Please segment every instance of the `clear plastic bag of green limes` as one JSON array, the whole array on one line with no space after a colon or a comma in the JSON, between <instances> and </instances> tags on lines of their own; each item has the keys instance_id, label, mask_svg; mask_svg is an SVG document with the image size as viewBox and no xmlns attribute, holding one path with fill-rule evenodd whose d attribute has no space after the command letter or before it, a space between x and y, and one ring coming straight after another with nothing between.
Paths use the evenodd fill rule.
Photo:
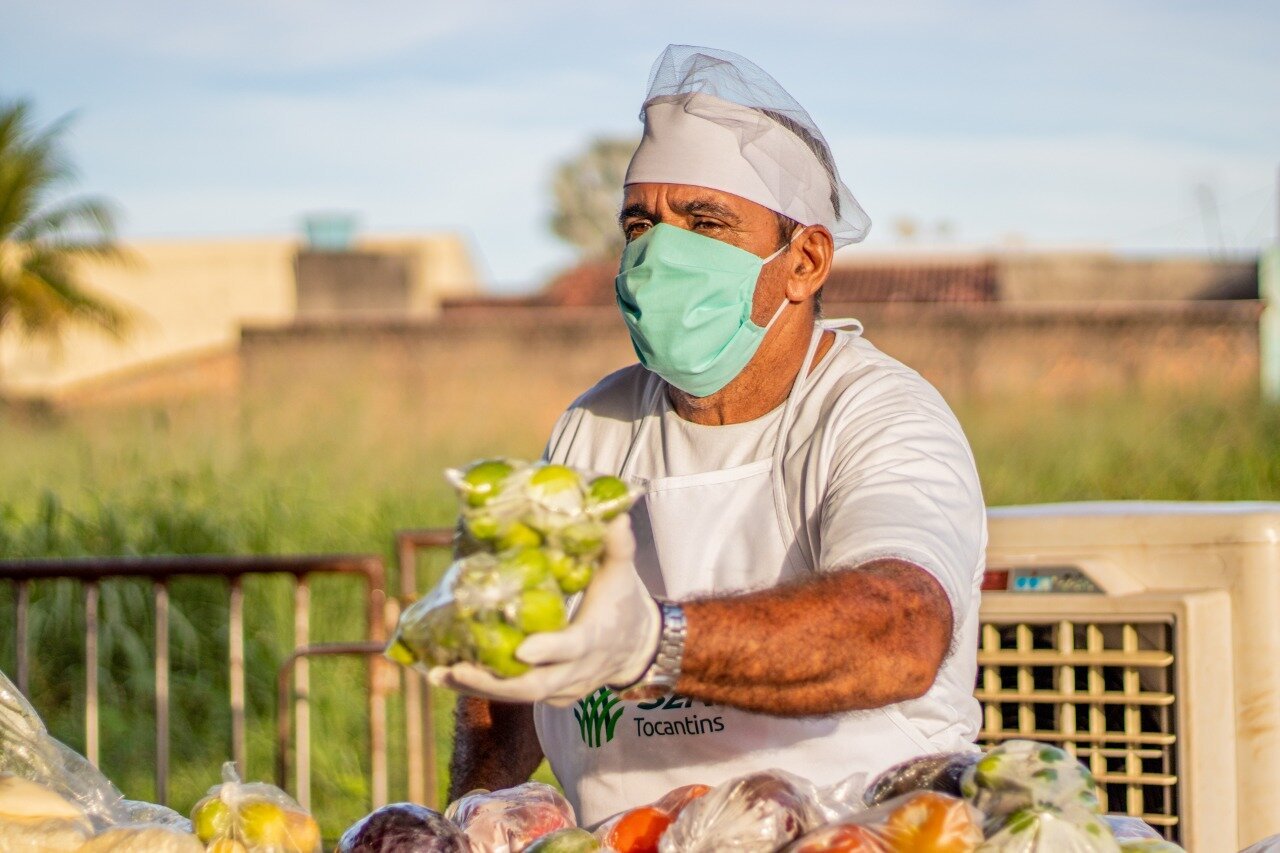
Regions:
<instances>
[{"instance_id":1,"label":"clear plastic bag of green limes","mask_svg":"<svg viewBox=\"0 0 1280 853\"><path fill-rule=\"evenodd\" d=\"M478 461L463 469L448 469L445 476L458 492L460 507L459 555L433 590L404 611L385 654L403 665L426 667L469 661L482 665L501 678L525 673L529 667L515 657L515 650L528 634L560 630L568 624L573 598L588 586L602 558L605 526L632 506L642 490L614 476L593 474L558 464L520 462L504 458Z\"/></svg>"}]
</instances>

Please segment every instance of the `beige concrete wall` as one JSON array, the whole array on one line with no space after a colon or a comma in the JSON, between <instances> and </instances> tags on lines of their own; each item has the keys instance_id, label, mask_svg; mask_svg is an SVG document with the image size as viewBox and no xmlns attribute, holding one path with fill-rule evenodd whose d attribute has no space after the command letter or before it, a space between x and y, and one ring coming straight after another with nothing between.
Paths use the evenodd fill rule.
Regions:
<instances>
[{"instance_id":1,"label":"beige concrete wall","mask_svg":"<svg viewBox=\"0 0 1280 853\"><path fill-rule=\"evenodd\" d=\"M997 250L934 248L923 247L900 250L855 247L836 254L836 265L850 267L895 264L911 267L933 264L969 264L987 261L995 263L1000 301L1013 302L1114 301L1162 301L1210 298L1257 299L1257 259L1217 260L1205 257L1133 257L1100 250Z\"/></svg>"},{"instance_id":2,"label":"beige concrete wall","mask_svg":"<svg viewBox=\"0 0 1280 853\"><path fill-rule=\"evenodd\" d=\"M1103 253L1008 253L999 255L997 269L1001 300L1014 302L1053 302L1067 300L1172 300L1220 297L1234 288L1238 298L1256 298L1256 261L1218 261L1205 258L1132 258ZM1241 291L1251 280L1253 289L1251 295Z\"/></svg>"},{"instance_id":3,"label":"beige concrete wall","mask_svg":"<svg viewBox=\"0 0 1280 853\"><path fill-rule=\"evenodd\" d=\"M265 239L237 241L166 241L132 243L126 246L134 262L126 266L85 264L82 277L94 291L128 309L135 318L132 332L121 342L87 328L71 328L58 346L30 342L10 333L0 344L0 374L6 393L22 396L57 395L86 382L174 359L235 346L240 323L251 318L259 321L286 320L294 314L292 259L297 245L291 240Z\"/></svg>"},{"instance_id":4,"label":"beige concrete wall","mask_svg":"<svg viewBox=\"0 0 1280 853\"><path fill-rule=\"evenodd\" d=\"M577 309L558 313L507 311L429 321L347 323L301 322L285 327L248 327L243 332L241 346L242 400L251 407L277 409L283 414L304 411L308 419L348 418L352 410L367 411L371 419L409 421L424 441L467 436L472 443L500 446L512 435L545 435L566 405L605 374L635 360L626 331L615 309Z\"/></svg>"},{"instance_id":5,"label":"beige concrete wall","mask_svg":"<svg viewBox=\"0 0 1280 853\"><path fill-rule=\"evenodd\" d=\"M148 369L167 374L190 359L202 359L214 352L234 350L242 323L276 323L290 320L296 313L294 257L300 242L289 237L251 240L157 241L128 244L134 262L126 267L89 263L83 276L93 290L129 309L137 319L131 335L118 341L90 329L72 328L57 347L8 334L0 342L0 391L11 396L59 398ZM408 258L412 288L411 310L426 316L437 310L442 296L474 293L478 287L467 243L459 235L443 234L358 239L357 248L403 253Z\"/></svg>"},{"instance_id":6,"label":"beige concrete wall","mask_svg":"<svg viewBox=\"0 0 1280 853\"><path fill-rule=\"evenodd\" d=\"M412 419L426 435L482 434L499 443L512 424L545 436L562 408L602 376L635 360L626 331L615 309L476 309L449 310L439 322L340 324L307 323L275 328L247 328L242 336L241 363L245 399L318 417L359 406L378 416ZM1023 306L833 305L829 316L860 316L872 343L921 372L951 400L1028 398L1169 390L1232 391L1257 387L1259 303L1215 303Z\"/></svg>"},{"instance_id":7,"label":"beige concrete wall","mask_svg":"<svg viewBox=\"0 0 1280 853\"><path fill-rule=\"evenodd\" d=\"M1233 392L1258 387L1260 302L1136 302L921 305L890 304L828 307L827 316L856 316L864 322L866 336L879 348L919 371L949 398L1084 397L1098 393L1169 391Z\"/></svg>"}]
</instances>

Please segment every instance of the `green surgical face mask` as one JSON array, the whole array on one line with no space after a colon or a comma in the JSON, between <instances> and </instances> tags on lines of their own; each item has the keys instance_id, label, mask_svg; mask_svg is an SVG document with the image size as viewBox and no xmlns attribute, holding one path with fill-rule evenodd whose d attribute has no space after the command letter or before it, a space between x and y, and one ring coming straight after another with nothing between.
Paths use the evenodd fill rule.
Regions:
<instances>
[{"instance_id":1,"label":"green surgical face mask","mask_svg":"<svg viewBox=\"0 0 1280 853\"><path fill-rule=\"evenodd\" d=\"M659 222L626 246L615 282L616 296L640 363L676 387L694 396L706 397L720 390L739 374L755 354L766 333L789 303L786 299L763 328L751 321L753 296L761 268L788 247L784 246L764 260L748 251L685 229Z\"/></svg>"}]
</instances>

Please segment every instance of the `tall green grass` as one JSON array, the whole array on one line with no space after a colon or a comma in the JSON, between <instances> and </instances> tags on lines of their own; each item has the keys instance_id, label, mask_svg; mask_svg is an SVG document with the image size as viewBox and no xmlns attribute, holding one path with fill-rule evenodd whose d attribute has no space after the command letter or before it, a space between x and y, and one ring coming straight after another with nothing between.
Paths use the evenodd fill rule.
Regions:
<instances>
[{"instance_id":1,"label":"tall green grass","mask_svg":"<svg viewBox=\"0 0 1280 853\"><path fill-rule=\"evenodd\" d=\"M450 525L455 507L439 473L445 466L492 453L534 457L550 425L547 419L477 413L419 419L393 407L357 405L350 399L317 409L313 403L258 405L208 399L176 405L93 410L46 417L21 416L0 409L0 558L128 554L371 552L392 562L391 537L396 528ZM1280 412L1249 397L1114 398L1055 402L1029 399L963 403L957 410L975 450L988 504L1101 499L1280 500ZM219 763L228 757L226 589L219 581L186 580L173 588L173 805L184 810L217 779ZM113 580L102 585L102 767L131 797L152 797L152 615L149 585ZM366 809L368 744L363 706L351 700L351 685L365 680L364 666L352 660L313 663L315 769L312 801L329 836ZM32 699L57 736L83 749L83 611L79 590L67 582L36 584L32 612ZM256 579L247 586L250 723L249 776L271 778L275 673L291 642L290 580ZM364 634L364 603L358 583L333 577L314 584L313 642L355 639ZM449 759L449 696L438 696L440 766ZM12 631L0 627L0 668L13 674L14 652ZM12 625L13 592L0 583L0 626ZM399 749L400 708L392 707L393 755ZM393 759L395 785L403 781L402 761Z\"/></svg>"}]
</instances>

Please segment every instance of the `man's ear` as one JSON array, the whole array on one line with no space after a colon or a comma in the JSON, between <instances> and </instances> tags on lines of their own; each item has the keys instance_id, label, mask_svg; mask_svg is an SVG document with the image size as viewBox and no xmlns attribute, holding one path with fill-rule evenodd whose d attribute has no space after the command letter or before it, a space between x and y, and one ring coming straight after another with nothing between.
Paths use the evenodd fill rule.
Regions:
<instances>
[{"instance_id":1,"label":"man's ear","mask_svg":"<svg viewBox=\"0 0 1280 853\"><path fill-rule=\"evenodd\" d=\"M786 288L786 297L793 302L802 302L808 299L821 288L829 274L834 252L833 238L828 230L820 225L806 226L799 236L795 238L788 251L787 256L792 265Z\"/></svg>"}]
</instances>

